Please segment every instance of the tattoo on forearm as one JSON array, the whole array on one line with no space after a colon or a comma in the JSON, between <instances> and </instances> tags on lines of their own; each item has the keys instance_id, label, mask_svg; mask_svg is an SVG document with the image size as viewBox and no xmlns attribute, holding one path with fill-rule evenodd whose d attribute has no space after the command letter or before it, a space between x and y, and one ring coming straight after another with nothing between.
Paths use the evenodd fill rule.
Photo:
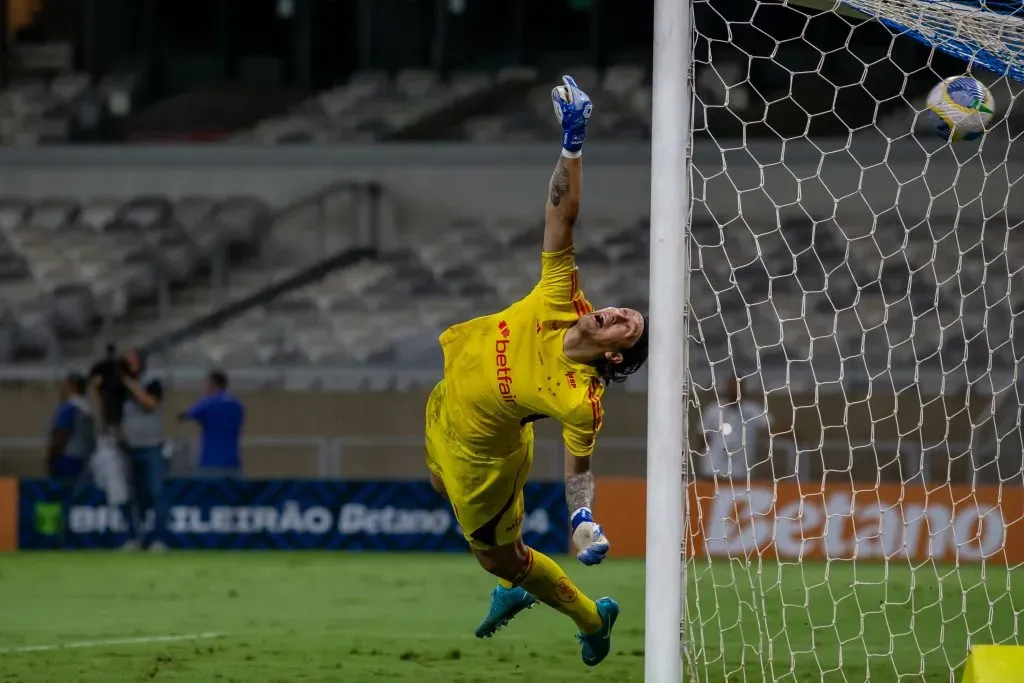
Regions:
<instances>
[{"instance_id":1,"label":"tattoo on forearm","mask_svg":"<svg viewBox=\"0 0 1024 683\"><path fill-rule=\"evenodd\" d=\"M595 482L592 470L578 474L570 474L566 476L566 499L570 514L581 507L592 508L595 494Z\"/></svg>"},{"instance_id":2,"label":"tattoo on forearm","mask_svg":"<svg viewBox=\"0 0 1024 683\"><path fill-rule=\"evenodd\" d=\"M560 157L551 179L549 187L549 198L553 206L558 207L563 199L569 194L569 186L570 182L568 169L564 166L564 159Z\"/></svg>"}]
</instances>

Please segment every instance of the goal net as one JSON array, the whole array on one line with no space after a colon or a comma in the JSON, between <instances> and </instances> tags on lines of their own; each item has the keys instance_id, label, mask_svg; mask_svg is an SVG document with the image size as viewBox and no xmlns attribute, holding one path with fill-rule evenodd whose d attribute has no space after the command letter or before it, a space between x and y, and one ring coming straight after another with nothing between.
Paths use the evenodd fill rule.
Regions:
<instances>
[{"instance_id":1,"label":"goal net","mask_svg":"<svg viewBox=\"0 0 1024 683\"><path fill-rule=\"evenodd\" d=\"M1018 643L1024 597L1024 482L1021 416L1024 394L1016 368L1024 354L1024 161L1020 3L863 0L846 4L695 0L690 238L688 404L682 643L686 681L836 681L959 680L972 645ZM928 92L945 77L971 75L991 90L997 113L981 141L946 144L922 117Z\"/></svg>"}]
</instances>

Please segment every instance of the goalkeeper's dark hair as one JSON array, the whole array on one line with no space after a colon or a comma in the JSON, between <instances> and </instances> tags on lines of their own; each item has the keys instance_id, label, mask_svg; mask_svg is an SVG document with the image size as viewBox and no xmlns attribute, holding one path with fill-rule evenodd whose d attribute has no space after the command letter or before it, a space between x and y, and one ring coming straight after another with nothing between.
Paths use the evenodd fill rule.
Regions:
<instances>
[{"instance_id":1,"label":"goalkeeper's dark hair","mask_svg":"<svg viewBox=\"0 0 1024 683\"><path fill-rule=\"evenodd\" d=\"M594 365L598 372L600 377L606 386L624 382L631 375L640 370L647 361L649 349L649 324L647 316L643 316L644 327L640 336L631 347L620 350L622 361L615 364L604 358L595 361Z\"/></svg>"}]
</instances>

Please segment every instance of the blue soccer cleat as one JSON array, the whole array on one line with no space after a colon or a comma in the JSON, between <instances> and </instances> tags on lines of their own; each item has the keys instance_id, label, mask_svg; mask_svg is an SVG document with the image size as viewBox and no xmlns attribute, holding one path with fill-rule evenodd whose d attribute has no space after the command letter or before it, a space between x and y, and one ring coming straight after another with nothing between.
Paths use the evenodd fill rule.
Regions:
<instances>
[{"instance_id":1,"label":"blue soccer cleat","mask_svg":"<svg viewBox=\"0 0 1024 683\"><path fill-rule=\"evenodd\" d=\"M597 609L602 621L602 627L595 633L586 635L577 633L577 639L581 642L582 658L585 665L594 666L604 660L610 651L611 645L611 632L620 610L616 600L605 596L596 602Z\"/></svg>"},{"instance_id":2,"label":"blue soccer cleat","mask_svg":"<svg viewBox=\"0 0 1024 683\"><path fill-rule=\"evenodd\" d=\"M506 625L519 613L534 606L537 601L532 595L520 587L506 588L499 585L492 590L490 608L486 617L476 628L475 633L478 638L489 638Z\"/></svg>"}]
</instances>

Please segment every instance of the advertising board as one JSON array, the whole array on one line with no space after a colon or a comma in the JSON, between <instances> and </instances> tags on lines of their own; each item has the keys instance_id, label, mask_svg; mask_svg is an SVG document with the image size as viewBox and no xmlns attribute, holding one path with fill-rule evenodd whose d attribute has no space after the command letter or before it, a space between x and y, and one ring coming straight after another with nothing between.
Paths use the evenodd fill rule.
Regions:
<instances>
[{"instance_id":1,"label":"advertising board","mask_svg":"<svg viewBox=\"0 0 1024 683\"><path fill-rule=\"evenodd\" d=\"M752 482L739 483L700 481L689 487L689 542L692 555L736 558L775 557L789 561L807 559L907 560L912 561L1018 563L1024 561L1024 488L915 483L874 485L862 482L845 484ZM617 556L640 556L644 555L646 506L645 481L638 479L607 479L599 481L595 515L601 520Z\"/></svg>"},{"instance_id":2,"label":"advertising board","mask_svg":"<svg viewBox=\"0 0 1024 683\"><path fill-rule=\"evenodd\" d=\"M275 481L176 479L167 483L168 519L165 543L172 548L207 549L307 549L437 551L463 551L468 548L447 503L425 482L279 480ZM20 483L19 500L18 546L23 549L72 548L115 548L128 540L128 524L123 510L106 505L102 491L87 487L63 506L59 485L47 480L24 480ZM525 493L527 514L522 522L527 543L545 552L564 552L568 542L563 485L539 482L526 485Z\"/></svg>"}]
</instances>

